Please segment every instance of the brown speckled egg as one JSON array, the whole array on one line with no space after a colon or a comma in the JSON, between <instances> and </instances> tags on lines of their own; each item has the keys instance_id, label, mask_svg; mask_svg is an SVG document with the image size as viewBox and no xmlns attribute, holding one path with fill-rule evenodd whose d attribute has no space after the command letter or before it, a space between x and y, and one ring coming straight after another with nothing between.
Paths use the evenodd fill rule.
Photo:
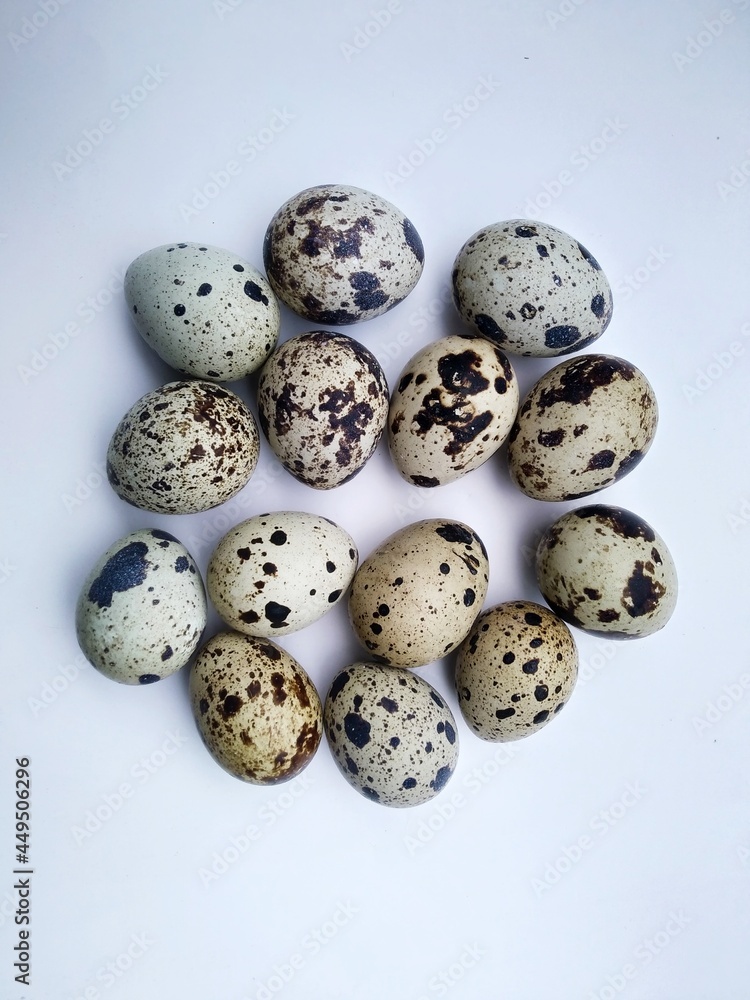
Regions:
<instances>
[{"instance_id":1,"label":"brown speckled egg","mask_svg":"<svg viewBox=\"0 0 750 1000\"><path fill-rule=\"evenodd\" d=\"M552 357L580 350L598 338L608 326L612 312L612 295L609 283L599 264L589 251L570 235L548 224L529 220L515 219L490 225L476 232L459 251L453 269L454 300L461 316L481 334L511 353L529 356Z\"/></svg>"},{"instance_id":2,"label":"brown speckled egg","mask_svg":"<svg viewBox=\"0 0 750 1000\"><path fill-rule=\"evenodd\" d=\"M628 361L607 355L591 354L563 362L546 373L532 388L523 402L509 438L508 461L512 479L525 494L539 500L556 501L570 500L593 493L619 480L639 463L651 446L658 420L658 408L653 389L641 371Z\"/></svg>"},{"instance_id":3,"label":"brown speckled egg","mask_svg":"<svg viewBox=\"0 0 750 1000\"><path fill-rule=\"evenodd\" d=\"M465 638L481 608L487 593L489 570L486 550L479 536L469 527L461 522L439 519L429 519L408 525L385 540L362 564L355 575L349 597L349 614L355 633L376 660L396 666L417 667L425 665L447 654Z\"/></svg>"},{"instance_id":4,"label":"brown speckled egg","mask_svg":"<svg viewBox=\"0 0 750 1000\"><path fill-rule=\"evenodd\" d=\"M207 749L218 764L235 777L254 784L276 784L292 778L307 766L318 748L322 732L322 709L316 689L303 668L286 652L270 640L251 637L234 632L222 632L209 639L198 653L190 674L190 699L198 730Z\"/></svg>"},{"instance_id":5,"label":"brown speckled egg","mask_svg":"<svg viewBox=\"0 0 750 1000\"><path fill-rule=\"evenodd\" d=\"M274 352L261 371L258 388L258 405L261 427L274 452L287 470L301 482L318 489L332 489L352 479L363 467L374 451L384 431L388 412L388 387L382 368L373 354L356 340L343 334L316 331L290 338Z\"/></svg>"},{"instance_id":6,"label":"brown speckled egg","mask_svg":"<svg viewBox=\"0 0 750 1000\"><path fill-rule=\"evenodd\" d=\"M574 640L567 626L546 608L530 601L516 601L498 605L481 614L458 651L455 680L461 713L473 732L482 739L495 742L506 742L526 737L549 723L562 709L571 695L577 677L578 655Z\"/></svg>"},{"instance_id":7,"label":"brown speckled egg","mask_svg":"<svg viewBox=\"0 0 750 1000\"><path fill-rule=\"evenodd\" d=\"M107 457L107 472L110 484L121 498L139 508L159 513L194 513L209 509L232 497L246 484L255 468L259 454L259 435L253 415L240 398L230 391L214 384L195 380L170 383L140 398L120 421L110 442Z\"/></svg>"},{"instance_id":8,"label":"brown speckled egg","mask_svg":"<svg viewBox=\"0 0 750 1000\"><path fill-rule=\"evenodd\" d=\"M347 325L372 318L394 307L413 289L422 273L424 257L422 241L410 220L394 205L377 195L356 187L326 184L306 189L289 199L275 214L268 226L264 243L264 262L269 281L274 291L294 312L315 323L338 326Z\"/></svg>"},{"instance_id":9,"label":"brown speckled egg","mask_svg":"<svg viewBox=\"0 0 750 1000\"><path fill-rule=\"evenodd\" d=\"M388 424L390 450L395 466L406 480L420 487L433 487L452 482L486 462L498 449L508 435L517 412L519 395L518 386L511 364L500 350L482 338L453 334L429 344L412 358L402 372L390 406Z\"/></svg>"},{"instance_id":10,"label":"brown speckled egg","mask_svg":"<svg viewBox=\"0 0 750 1000\"><path fill-rule=\"evenodd\" d=\"M644 519L626 509L605 505L589 505L566 513L546 529L539 542L536 555L536 574L539 587L545 599L554 612L565 621L586 631L612 638L632 638L652 634L665 626L674 611L678 590L676 570L670 553L662 539Z\"/></svg>"},{"instance_id":11,"label":"brown speckled egg","mask_svg":"<svg viewBox=\"0 0 750 1000\"><path fill-rule=\"evenodd\" d=\"M422 678L404 669L357 662L340 671L333 681L325 702L324 723L328 743L339 770L350 785L370 800L387 806L408 807L427 802L442 790L455 771L459 748L454 717L450 709L438 692Z\"/></svg>"},{"instance_id":12,"label":"brown speckled egg","mask_svg":"<svg viewBox=\"0 0 750 1000\"><path fill-rule=\"evenodd\" d=\"M172 243L157 247L142 254L128 266L124 284L126 302L139 333L161 358L180 372L210 381L230 381L242 378L261 366L277 342L280 321L278 304L265 278L249 262L228 250L196 243Z\"/></svg>"}]
</instances>

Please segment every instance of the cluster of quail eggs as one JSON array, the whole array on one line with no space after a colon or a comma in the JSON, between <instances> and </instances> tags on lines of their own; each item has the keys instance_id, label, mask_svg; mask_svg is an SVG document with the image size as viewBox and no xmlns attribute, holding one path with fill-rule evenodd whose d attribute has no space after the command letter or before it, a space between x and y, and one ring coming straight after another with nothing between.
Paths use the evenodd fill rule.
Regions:
<instances>
[{"instance_id":1,"label":"cluster of quail eggs","mask_svg":"<svg viewBox=\"0 0 750 1000\"><path fill-rule=\"evenodd\" d=\"M107 455L108 482L122 499L146 512L177 514L205 512L243 489L256 467L263 437L290 475L313 489L332 490L360 473L383 436L397 470L413 486L436 489L480 467L506 443L509 477L524 494L539 501L571 501L603 489L633 469L649 448L657 426L657 402L645 375L625 359L593 352L562 361L541 377L522 401L509 355L555 358L579 351L601 337L613 313L611 288L595 257L576 240L550 225L518 219L486 226L470 238L456 255L452 278L455 306L468 329L432 342L407 362L392 393L376 356L355 338L324 328L366 321L396 306L416 287L425 257L417 228L392 203L351 185L320 185L290 198L269 221L263 249L265 275L233 252L199 243L170 243L141 254L126 271L125 300L139 334L180 377L135 401L113 432ZM488 548L470 525L448 518L423 519L394 532L363 560L345 527L310 512L283 510L254 515L226 531L210 556L204 579L183 543L163 529L145 528L120 539L101 556L82 586L76 610L77 637L88 660L104 675L123 684L150 684L190 664L190 701L198 730L209 753L228 773L255 785L284 781L301 772L317 751L323 735L344 778L367 798L388 806L414 806L437 795L455 771L459 744L457 722L444 696L414 671L449 654L455 654L455 695L465 725L484 741L511 741L532 735L559 714L576 686L578 657L571 627L612 637L645 637L666 625L678 595L674 564L664 541L643 518L621 508L596 503L569 511L548 526L537 547L537 583L547 606L522 599L484 608L489 578ZM364 658L338 671L323 702L305 669L276 641L313 623L344 600ZM256 373L260 431L248 406L223 384ZM281 301L316 328L279 343ZM226 628L203 642L209 598Z\"/></svg>"}]
</instances>

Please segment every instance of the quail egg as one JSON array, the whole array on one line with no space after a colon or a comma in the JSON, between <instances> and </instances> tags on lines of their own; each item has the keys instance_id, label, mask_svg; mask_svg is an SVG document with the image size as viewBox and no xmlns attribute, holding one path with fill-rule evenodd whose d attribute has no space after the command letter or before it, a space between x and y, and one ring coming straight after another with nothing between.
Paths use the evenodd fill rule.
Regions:
<instances>
[{"instance_id":1,"label":"quail egg","mask_svg":"<svg viewBox=\"0 0 750 1000\"><path fill-rule=\"evenodd\" d=\"M371 663L357 662L340 671L333 680L325 702L324 725L328 744L339 769L349 784L370 800L387 806L406 807L421 804L431 799L443 789L455 771L459 748L454 716L442 696L422 678L405 669L381 666Z\"/></svg>"},{"instance_id":2,"label":"quail egg","mask_svg":"<svg viewBox=\"0 0 750 1000\"><path fill-rule=\"evenodd\" d=\"M260 442L254 416L237 395L215 384L196 380L170 383L145 395L135 403L118 424L110 442L107 455L107 473L110 484L122 499L139 508L159 513L196 513L218 505L237 493L248 481L257 464Z\"/></svg>"},{"instance_id":3,"label":"quail egg","mask_svg":"<svg viewBox=\"0 0 750 1000\"><path fill-rule=\"evenodd\" d=\"M305 512L285 511L259 515L244 521L226 533L215 548L208 565L206 584L212 602L227 625L240 632L257 636L281 635L296 631L319 619L340 601L350 584L357 566L357 548L352 538L345 530L326 518Z\"/></svg>"},{"instance_id":4,"label":"quail egg","mask_svg":"<svg viewBox=\"0 0 750 1000\"><path fill-rule=\"evenodd\" d=\"M436 660L456 648L465 637L480 611L487 592L489 569L486 550L480 538L468 525L452 520L428 519L404 527L389 537L364 561L355 574L349 597L349 614L356 635L376 660L396 666L419 667Z\"/></svg>"},{"instance_id":5,"label":"quail egg","mask_svg":"<svg viewBox=\"0 0 750 1000\"><path fill-rule=\"evenodd\" d=\"M269 223L264 241L264 263L271 286L280 299L299 315L317 324L340 326L366 320L386 312L405 298L417 283L423 270L424 254L422 242L413 224L398 208L383 198L360 188L337 184L325 184L303 190L283 204Z\"/></svg>"},{"instance_id":6,"label":"quail egg","mask_svg":"<svg viewBox=\"0 0 750 1000\"><path fill-rule=\"evenodd\" d=\"M563 620L588 632L614 638L629 638L649 635L665 627L675 608L678 589L675 565L664 541L643 518L626 509L606 505L595 504L573 510L558 518L542 535L536 551L536 574L539 588L551 609Z\"/></svg>"},{"instance_id":7,"label":"quail egg","mask_svg":"<svg viewBox=\"0 0 750 1000\"><path fill-rule=\"evenodd\" d=\"M598 262L584 246L568 234L548 224L529 220L515 219L486 226L475 233L458 252L453 269L453 289L455 303L462 318L481 334L508 352L527 356L550 357L578 351L599 338L610 322L612 311L612 295L609 283Z\"/></svg>"},{"instance_id":8,"label":"quail egg","mask_svg":"<svg viewBox=\"0 0 750 1000\"><path fill-rule=\"evenodd\" d=\"M475 734L484 740L502 742L523 738L548 724L562 709L570 697L577 677L578 657L576 646L568 627L548 609L529 601L515 601L497 605L481 614L457 653L455 681L461 713Z\"/></svg>"},{"instance_id":9,"label":"quail egg","mask_svg":"<svg viewBox=\"0 0 750 1000\"><path fill-rule=\"evenodd\" d=\"M190 552L172 535L156 528L138 530L118 540L98 560L83 584L76 607L76 627L79 644L87 659L105 676L124 684L146 684L158 681L177 671L188 662L199 642L206 623L206 602L203 583Z\"/></svg>"},{"instance_id":10,"label":"quail egg","mask_svg":"<svg viewBox=\"0 0 750 1000\"><path fill-rule=\"evenodd\" d=\"M217 763L234 777L255 784L273 784L285 781L300 773L310 762L318 747L322 732L322 711L319 697L311 680L297 661L272 641L248 636L231 631L216 634L202 646L194 662L190 677L190 697L194 718L204 744Z\"/></svg>"}]
</instances>

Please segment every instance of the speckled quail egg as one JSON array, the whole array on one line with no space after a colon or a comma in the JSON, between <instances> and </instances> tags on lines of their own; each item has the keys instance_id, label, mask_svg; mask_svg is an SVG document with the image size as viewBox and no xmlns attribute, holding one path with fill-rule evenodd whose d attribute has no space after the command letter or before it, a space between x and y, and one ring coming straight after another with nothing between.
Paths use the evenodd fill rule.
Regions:
<instances>
[{"instance_id":1,"label":"speckled quail egg","mask_svg":"<svg viewBox=\"0 0 750 1000\"><path fill-rule=\"evenodd\" d=\"M335 761L346 780L358 791L371 800L387 806L406 807L424 803L439 793L455 771L459 748L454 717L445 701L435 689L423 679L405 669L380 666L371 663L357 662L339 672L331 685L324 707L324 723L327 740Z\"/></svg>"},{"instance_id":2,"label":"speckled quail egg","mask_svg":"<svg viewBox=\"0 0 750 1000\"><path fill-rule=\"evenodd\" d=\"M509 438L508 461L512 479L525 494L539 500L558 501L574 499L597 491L620 479L637 465L650 447L657 427L658 409L653 389L641 371L629 362L613 356L591 354L565 361L546 373L532 388L522 404Z\"/></svg>"},{"instance_id":3,"label":"speckled quail egg","mask_svg":"<svg viewBox=\"0 0 750 1000\"><path fill-rule=\"evenodd\" d=\"M374 451L385 428L389 402L388 387L382 368L373 354L359 342L343 334L316 331L290 338L275 351L261 371L258 387L258 405L261 427L272 449L287 470L301 482L318 489L332 489L352 479L363 467Z\"/></svg>"},{"instance_id":4,"label":"speckled quail egg","mask_svg":"<svg viewBox=\"0 0 750 1000\"><path fill-rule=\"evenodd\" d=\"M482 739L495 742L506 742L526 737L549 723L562 709L570 697L577 677L578 657L576 646L569 629L560 619L546 608L529 601L514 601L498 605L481 614L457 654L455 681L461 713L473 732Z\"/></svg>"},{"instance_id":5,"label":"speckled quail egg","mask_svg":"<svg viewBox=\"0 0 750 1000\"><path fill-rule=\"evenodd\" d=\"M550 357L578 351L596 340L608 326L612 312L612 292L601 267L589 251L570 235L548 224L527 220L515 219L490 225L476 232L459 251L453 267L454 300L461 316L481 334L511 353L531 356Z\"/></svg>"},{"instance_id":6,"label":"speckled quail egg","mask_svg":"<svg viewBox=\"0 0 750 1000\"><path fill-rule=\"evenodd\" d=\"M380 196L353 186L325 184L303 190L281 206L268 225L264 245L264 263L272 289L294 312L315 323L338 326L347 325L377 316L394 307L413 289L422 273L424 257L422 242L413 224L398 208Z\"/></svg>"},{"instance_id":7,"label":"speckled quail egg","mask_svg":"<svg viewBox=\"0 0 750 1000\"><path fill-rule=\"evenodd\" d=\"M98 560L83 584L76 607L76 627L79 644L87 659L105 676L124 684L148 684L165 678L186 664L197 647L206 623L206 600L201 577L189 552L174 536L160 529L142 529L119 539Z\"/></svg>"},{"instance_id":8,"label":"speckled quail egg","mask_svg":"<svg viewBox=\"0 0 750 1000\"><path fill-rule=\"evenodd\" d=\"M273 784L285 781L300 773L310 762L318 747L322 733L322 709L316 689L305 671L295 659L272 641L223 631L207 641L197 655L190 674L190 697L194 717L204 744L215 761L231 775L254 784Z\"/></svg>"},{"instance_id":9,"label":"speckled quail egg","mask_svg":"<svg viewBox=\"0 0 750 1000\"><path fill-rule=\"evenodd\" d=\"M209 561L206 580L207 589L212 602L227 625L240 632L257 636L281 635L296 631L316 621L340 601L350 584L357 566L357 548L351 536L341 527L324 517L298 511L283 511L254 516L229 530L217 545Z\"/></svg>"},{"instance_id":10,"label":"speckled quail egg","mask_svg":"<svg viewBox=\"0 0 750 1000\"><path fill-rule=\"evenodd\" d=\"M675 565L664 541L644 519L628 510L612 506L596 504L579 508L565 514L546 529L539 542L536 555L536 574L539 587L550 608L565 621L588 632L614 638L629 638L649 635L664 627L675 609L678 587Z\"/></svg>"},{"instance_id":11,"label":"speckled quail egg","mask_svg":"<svg viewBox=\"0 0 750 1000\"><path fill-rule=\"evenodd\" d=\"M428 519L408 525L387 538L361 565L354 576L349 599L349 614L356 635L377 661L397 666L416 667L425 665L454 650L466 636L480 611L487 593L489 568L486 550L479 536L466 524L452 520Z\"/></svg>"},{"instance_id":12,"label":"speckled quail egg","mask_svg":"<svg viewBox=\"0 0 750 1000\"><path fill-rule=\"evenodd\" d=\"M404 368L391 400L388 422L390 451L395 465L405 479L420 487L434 487L454 481L487 461L503 443L509 432L517 411L519 397L518 384L511 364L500 350L482 338L458 335L452 335L433 342L417 353Z\"/></svg>"},{"instance_id":13,"label":"speckled quail egg","mask_svg":"<svg viewBox=\"0 0 750 1000\"><path fill-rule=\"evenodd\" d=\"M241 379L261 366L277 342L279 331L279 307L265 277L247 261L228 250L196 243L172 243L157 247L142 254L133 261L126 272L124 284L125 299L139 333L164 361L179 371L198 378L220 382Z\"/></svg>"},{"instance_id":14,"label":"speckled quail egg","mask_svg":"<svg viewBox=\"0 0 750 1000\"><path fill-rule=\"evenodd\" d=\"M161 513L195 513L214 507L237 493L249 479L257 464L260 442L254 417L242 400L229 390L211 383L199 381L180 381L165 385L145 395L135 403L118 424L110 442L107 455L107 473L110 484L122 499L141 509Z\"/></svg>"}]
</instances>

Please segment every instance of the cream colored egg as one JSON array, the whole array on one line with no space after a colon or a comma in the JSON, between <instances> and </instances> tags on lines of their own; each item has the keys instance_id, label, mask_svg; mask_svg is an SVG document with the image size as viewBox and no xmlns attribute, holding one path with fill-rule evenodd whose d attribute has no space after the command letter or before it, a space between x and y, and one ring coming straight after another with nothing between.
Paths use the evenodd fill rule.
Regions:
<instances>
[{"instance_id":1,"label":"cream colored egg","mask_svg":"<svg viewBox=\"0 0 750 1000\"><path fill-rule=\"evenodd\" d=\"M322 516L296 511L280 511L249 518L228 531L215 548L208 565L206 584L212 602L227 625L242 633L258 636L279 636L297 631L322 617L342 599L350 584L357 566L357 548L351 536L342 528Z\"/></svg>"},{"instance_id":2,"label":"cream colored egg","mask_svg":"<svg viewBox=\"0 0 750 1000\"><path fill-rule=\"evenodd\" d=\"M391 309L404 299L415 286L422 273L424 258L422 242L414 225L397 207L379 195L351 185L325 184L302 190L282 205L269 223L264 241L264 262L272 289L292 310L314 323L342 326L373 318Z\"/></svg>"},{"instance_id":3,"label":"cream colored egg","mask_svg":"<svg viewBox=\"0 0 750 1000\"><path fill-rule=\"evenodd\" d=\"M480 615L457 653L455 681L461 713L473 732L485 741L504 742L524 738L545 726L559 714L571 696L577 678L578 658L576 646L569 628L548 609L529 601L516 601L499 604Z\"/></svg>"},{"instance_id":4,"label":"cream colored egg","mask_svg":"<svg viewBox=\"0 0 750 1000\"><path fill-rule=\"evenodd\" d=\"M253 414L235 393L212 383L195 380L170 383L148 393L136 402L120 421L110 441L107 456L107 472L110 484L122 499L139 508L159 513L197 513L218 505L236 494L250 478L258 460L260 441Z\"/></svg>"},{"instance_id":5,"label":"cream colored egg","mask_svg":"<svg viewBox=\"0 0 750 1000\"><path fill-rule=\"evenodd\" d=\"M546 529L538 545L536 556L536 574L539 587L550 608L565 621L586 631L614 638L632 638L651 634L666 626L676 606L678 587L675 565L665 542L644 519L626 509L605 505L589 505L566 513Z\"/></svg>"},{"instance_id":6,"label":"cream colored egg","mask_svg":"<svg viewBox=\"0 0 750 1000\"><path fill-rule=\"evenodd\" d=\"M570 500L593 493L619 480L637 466L650 447L656 430L658 409L654 391L643 373L628 361L608 355L590 354L563 362L546 373L533 387L523 401L509 438L508 463L512 479L525 494L539 500L555 501Z\"/></svg>"},{"instance_id":7,"label":"cream colored egg","mask_svg":"<svg viewBox=\"0 0 750 1000\"><path fill-rule=\"evenodd\" d=\"M502 352L488 341L478 337L452 335L429 344L415 355L404 368L391 400L388 422L389 444L394 463L404 479L418 486L433 487L454 481L486 462L500 447L509 433L517 412L519 395L517 381L511 364Z\"/></svg>"},{"instance_id":8,"label":"cream colored egg","mask_svg":"<svg viewBox=\"0 0 750 1000\"><path fill-rule=\"evenodd\" d=\"M353 580L349 601L349 617L360 641L378 661L396 666L419 667L446 655L463 640L481 609L487 592L489 571L486 549L478 535L468 526L460 522L440 519L428 519L409 525L387 538L360 566Z\"/></svg>"},{"instance_id":9,"label":"cream colored egg","mask_svg":"<svg viewBox=\"0 0 750 1000\"><path fill-rule=\"evenodd\" d=\"M388 409L388 387L382 368L372 352L348 335L315 331L290 338L275 351L261 371L258 386L258 408L261 427L273 451L288 471L306 485L323 490L335 488L347 482L360 472L373 453L385 428Z\"/></svg>"}]
</instances>

